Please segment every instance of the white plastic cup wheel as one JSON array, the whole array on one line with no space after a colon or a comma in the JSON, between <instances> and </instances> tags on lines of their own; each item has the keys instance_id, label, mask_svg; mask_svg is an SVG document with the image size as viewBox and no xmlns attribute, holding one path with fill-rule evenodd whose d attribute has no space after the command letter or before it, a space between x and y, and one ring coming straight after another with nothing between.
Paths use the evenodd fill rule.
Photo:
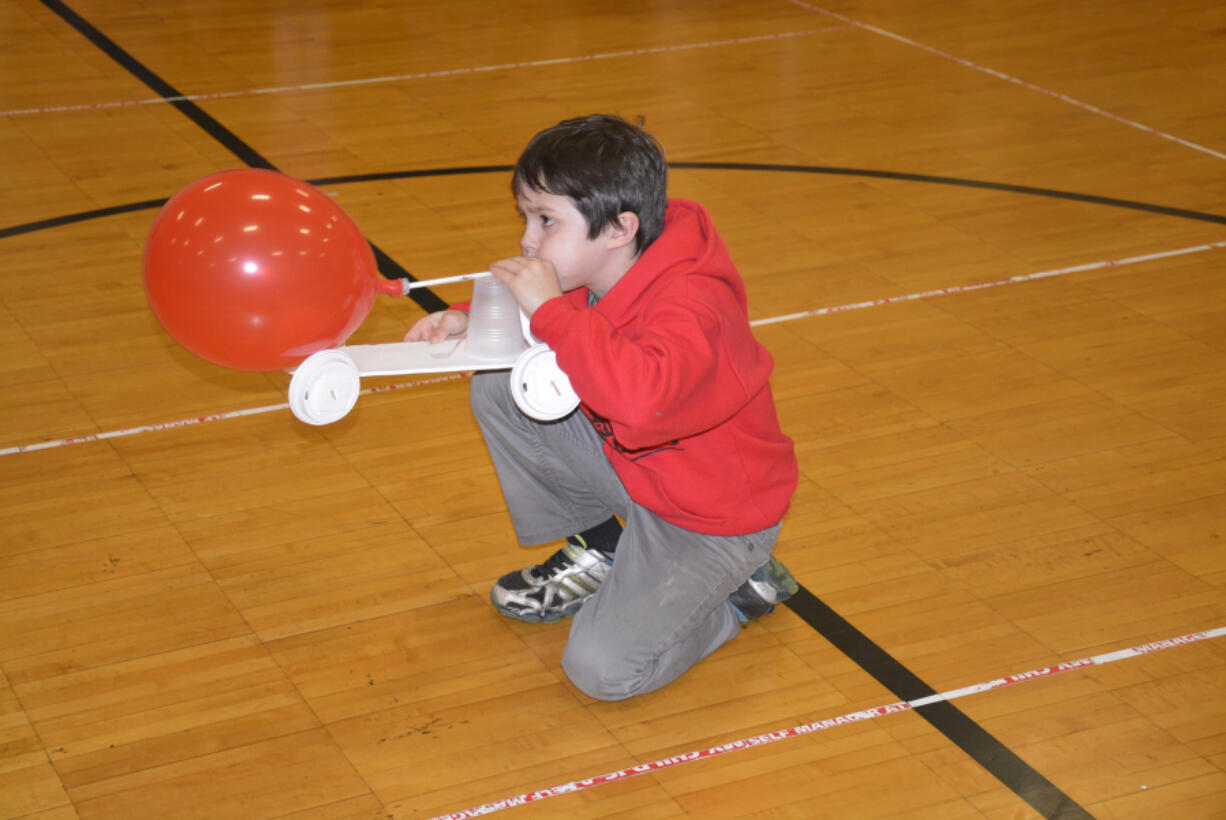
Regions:
<instances>
[{"instance_id":1,"label":"white plastic cup wheel","mask_svg":"<svg viewBox=\"0 0 1226 820\"><path fill-rule=\"evenodd\" d=\"M564 417L574 411L580 403L580 397L575 393L567 375L557 364L556 355L546 344L538 343L529 348L517 358L510 375L512 397L523 414L539 421L553 421Z\"/></svg>"},{"instance_id":2,"label":"white plastic cup wheel","mask_svg":"<svg viewBox=\"0 0 1226 820\"><path fill-rule=\"evenodd\" d=\"M291 411L299 420L311 425L320 426L336 422L349 413L355 405L360 391L360 375L357 366L351 358L340 350L330 349L317 352L308 357L294 372L289 388L289 400Z\"/></svg>"}]
</instances>

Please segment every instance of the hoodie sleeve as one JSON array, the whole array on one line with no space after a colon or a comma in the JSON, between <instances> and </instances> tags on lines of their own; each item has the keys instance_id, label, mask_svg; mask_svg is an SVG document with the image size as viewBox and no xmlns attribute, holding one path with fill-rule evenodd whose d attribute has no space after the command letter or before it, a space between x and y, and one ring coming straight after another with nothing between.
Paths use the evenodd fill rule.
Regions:
<instances>
[{"instance_id":1,"label":"hoodie sleeve","mask_svg":"<svg viewBox=\"0 0 1226 820\"><path fill-rule=\"evenodd\" d=\"M702 433L730 419L767 385L773 363L768 353L753 338L735 292L719 277L688 277L653 294L634 328L620 330L597 310L557 297L539 308L532 321L533 334L550 345L579 396L593 412L609 420L618 443L630 450L649 448Z\"/></svg>"}]
</instances>

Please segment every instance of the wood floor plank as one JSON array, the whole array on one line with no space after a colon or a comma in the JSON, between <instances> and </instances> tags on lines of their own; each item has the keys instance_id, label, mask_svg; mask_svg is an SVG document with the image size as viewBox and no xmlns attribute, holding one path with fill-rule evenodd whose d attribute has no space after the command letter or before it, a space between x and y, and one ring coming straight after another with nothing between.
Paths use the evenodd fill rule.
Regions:
<instances>
[{"instance_id":1,"label":"wood floor plank","mask_svg":"<svg viewBox=\"0 0 1226 820\"><path fill-rule=\"evenodd\" d=\"M57 813L63 816L72 816L72 804L42 742L8 680L0 673L0 816L11 817Z\"/></svg>"}]
</instances>

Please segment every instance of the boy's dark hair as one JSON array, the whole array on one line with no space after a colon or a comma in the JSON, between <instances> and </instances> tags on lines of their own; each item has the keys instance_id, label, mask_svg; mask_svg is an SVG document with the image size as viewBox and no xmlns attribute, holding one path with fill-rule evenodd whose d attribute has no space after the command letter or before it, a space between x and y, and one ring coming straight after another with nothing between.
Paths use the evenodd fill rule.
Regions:
<instances>
[{"instance_id":1,"label":"boy's dark hair","mask_svg":"<svg viewBox=\"0 0 1226 820\"><path fill-rule=\"evenodd\" d=\"M662 233L667 205L667 166L661 146L649 133L617 116L598 114L564 121L537 134L523 151L516 165L511 183L513 195L525 189L569 197L589 226L588 239L594 239L623 212L636 213L640 227L635 238L635 253L640 254Z\"/></svg>"}]
</instances>

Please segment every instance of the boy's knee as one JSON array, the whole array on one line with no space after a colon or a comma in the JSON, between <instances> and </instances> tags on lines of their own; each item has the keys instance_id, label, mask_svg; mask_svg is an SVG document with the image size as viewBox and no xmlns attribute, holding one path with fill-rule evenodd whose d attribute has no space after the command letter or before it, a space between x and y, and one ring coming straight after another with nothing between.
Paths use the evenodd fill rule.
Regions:
<instances>
[{"instance_id":1,"label":"boy's knee","mask_svg":"<svg viewBox=\"0 0 1226 820\"><path fill-rule=\"evenodd\" d=\"M576 687L589 696L604 701L615 701L625 699L640 693L642 687L649 677L648 671L635 669L622 659L609 656L601 652L599 644L578 642L571 640L567 645L562 658L562 667L570 680Z\"/></svg>"}]
</instances>

